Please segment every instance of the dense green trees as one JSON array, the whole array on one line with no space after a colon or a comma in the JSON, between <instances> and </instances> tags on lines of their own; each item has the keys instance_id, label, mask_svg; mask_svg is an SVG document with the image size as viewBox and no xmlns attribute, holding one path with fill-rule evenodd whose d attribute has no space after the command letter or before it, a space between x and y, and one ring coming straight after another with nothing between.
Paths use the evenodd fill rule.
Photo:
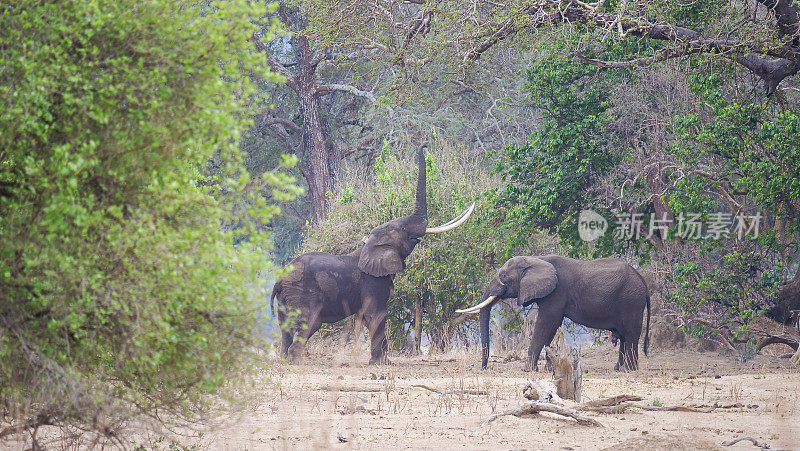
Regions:
<instances>
[{"instance_id":1,"label":"dense green trees","mask_svg":"<svg viewBox=\"0 0 800 451\"><path fill-rule=\"evenodd\" d=\"M252 38L265 7L238 1L211 3L104 1L47 3L24 1L4 6L0 12L0 117L0 387L0 423L3 434L47 424L70 425L110 435L133 415L171 421L191 417L204 407L206 395L229 380L247 359L256 310L264 303L259 273L272 267L266 256L270 245L262 225L278 212L272 201L290 198L296 191L281 170L266 171L260 179L250 179L242 168L237 141L248 120L248 104L261 101L248 74L277 80L253 50Z\"/></svg>"},{"instance_id":2,"label":"dense green trees","mask_svg":"<svg viewBox=\"0 0 800 451\"><path fill-rule=\"evenodd\" d=\"M508 184L494 196L494 205L500 208L505 221L510 229L517 231L519 239L524 243L535 226L561 235L563 239L576 245L580 244L576 228L571 221L579 212L595 203L595 196L586 189L609 172L620 161L620 152L608 147L607 126L611 120L609 96L610 79L589 66L575 63L568 57L556 55L534 61L527 72L527 89L533 103L543 114L541 123L531 136L529 142L506 147L494 168Z\"/></svg>"}]
</instances>

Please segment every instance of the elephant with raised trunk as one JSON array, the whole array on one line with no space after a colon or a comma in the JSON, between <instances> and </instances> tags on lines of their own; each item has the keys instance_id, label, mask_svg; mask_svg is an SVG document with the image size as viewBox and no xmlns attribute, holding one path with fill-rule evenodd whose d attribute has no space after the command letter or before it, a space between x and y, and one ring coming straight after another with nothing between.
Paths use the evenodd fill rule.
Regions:
<instances>
[{"instance_id":1,"label":"elephant with raised trunk","mask_svg":"<svg viewBox=\"0 0 800 451\"><path fill-rule=\"evenodd\" d=\"M456 311L465 314L480 313L480 336L482 348L482 368L486 368L489 355L489 323L492 305L503 299L516 298L518 306L527 306L535 302L538 304L538 313L528 354L526 369L538 370L537 362L543 346L550 344L565 316L576 323L592 328L609 330L620 341L619 358L614 370L636 370L638 366L638 345L642 329L644 309L647 308L647 329L644 340L644 352L646 356L649 339L650 311L649 289L639 273L624 260L611 258L583 261L555 255L537 256L520 256L509 259L492 279L484 290L481 303L473 307Z\"/></svg>"},{"instance_id":2,"label":"elephant with raised trunk","mask_svg":"<svg viewBox=\"0 0 800 451\"><path fill-rule=\"evenodd\" d=\"M414 211L410 215L393 220L374 228L359 249L347 255L335 255L319 252L312 252L301 255L292 262L293 270L280 281L276 283L270 301L278 300L277 314L282 330L282 353L293 360L299 356L305 341L319 329L322 323L334 323L355 314L368 326L371 343L371 364L385 362L388 347L385 332L387 302L392 293L394 276L405 268L405 260L425 234L443 233L458 227L468 219L474 208L474 203L456 218L441 226L433 228L427 228L426 171L423 145L417 154L419 170ZM302 339L295 342L295 334Z\"/></svg>"}]
</instances>

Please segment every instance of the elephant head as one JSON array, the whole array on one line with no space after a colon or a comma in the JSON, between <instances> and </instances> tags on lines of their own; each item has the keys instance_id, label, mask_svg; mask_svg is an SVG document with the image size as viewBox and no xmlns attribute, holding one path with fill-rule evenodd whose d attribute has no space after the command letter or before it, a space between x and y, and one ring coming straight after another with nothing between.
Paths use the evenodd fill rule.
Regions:
<instances>
[{"instance_id":1,"label":"elephant head","mask_svg":"<svg viewBox=\"0 0 800 451\"><path fill-rule=\"evenodd\" d=\"M416 193L416 199L414 211L410 215L392 220L374 228L366 239L359 255L358 266L361 271L376 277L381 277L397 273L403 270L405 266L405 261L421 238L425 235L445 232L453 229L464 223L469 217L474 209L474 203L457 217L444 225L432 228L428 228L426 189L426 170L424 150L427 146L422 144L417 153L419 170Z\"/></svg>"},{"instance_id":2,"label":"elephant head","mask_svg":"<svg viewBox=\"0 0 800 451\"><path fill-rule=\"evenodd\" d=\"M482 367L487 367L489 348L489 322L492 306L501 299L516 298L518 305L528 305L537 299L543 298L555 290L558 280L556 269L552 264L539 258L523 256L518 256L508 260L491 280L485 289L482 296L483 301L472 307L455 311L459 313L470 314L480 312L480 333L482 346Z\"/></svg>"}]
</instances>

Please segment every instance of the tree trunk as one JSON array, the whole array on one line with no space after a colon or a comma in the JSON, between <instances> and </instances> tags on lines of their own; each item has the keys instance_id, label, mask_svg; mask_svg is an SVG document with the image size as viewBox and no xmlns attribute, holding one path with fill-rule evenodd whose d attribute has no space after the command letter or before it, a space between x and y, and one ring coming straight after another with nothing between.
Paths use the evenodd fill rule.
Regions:
<instances>
[{"instance_id":1,"label":"tree trunk","mask_svg":"<svg viewBox=\"0 0 800 451\"><path fill-rule=\"evenodd\" d=\"M315 76L318 60L307 38L302 35L297 35L292 38L297 60L297 70L290 85L298 93L299 108L302 119L302 129L303 157L306 177L314 211L314 220L318 222L324 219L329 207L329 194L333 190L331 162L335 163L329 158L327 128L322 116L317 81Z\"/></svg>"},{"instance_id":2,"label":"tree trunk","mask_svg":"<svg viewBox=\"0 0 800 451\"><path fill-rule=\"evenodd\" d=\"M768 313L771 318L784 324L790 324L792 320L792 310L800 310L800 269L798 269L793 279L781 287L777 295L776 304Z\"/></svg>"},{"instance_id":3,"label":"tree trunk","mask_svg":"<svg viewBox=\"0 0 800 451\"><path fill-rule=\"evenodd\" d=\"M668 204L669 200L669 194L666 194L666 185L662 177L661 166L660 164L651 168L645 172L645 180L648 186L648 190L653 194L652 204L655 212L655 220L666 220L670 224L674 224L674 216ZM657 234L655 230L649 230L653 233L649 240L659 251L663 251L664 247L664 241L668 237ZM646 228L650 226L649 222L649 218L647 218Z\"/></svg>"},{"instance_id":4,"label":"tree trunk","mask_svg":"<svg viewBox=\"0 0 800 451\"><path fill-rule=\"evenodd\" d=\"M419 295L415 302L414 327L413 325L414 335L414 343L412 351L414 355L419 355L421 352L421 340L422 326L423 304L422 299Z\"/></svg>"},{"instance_id":5,"label":"tree trunk","mask_svg":"<svg viewBox=\"0 0 800 451\"><path fill-rule=\"evenodd\" d=\"M557 389L558 396L564 399L570 399L580 403L581 394L582 378L579 349L569 347L561 329L559 329L550 346L545 347L545 354L554 376L554 383Z\"/></svg>"}]
</instances>

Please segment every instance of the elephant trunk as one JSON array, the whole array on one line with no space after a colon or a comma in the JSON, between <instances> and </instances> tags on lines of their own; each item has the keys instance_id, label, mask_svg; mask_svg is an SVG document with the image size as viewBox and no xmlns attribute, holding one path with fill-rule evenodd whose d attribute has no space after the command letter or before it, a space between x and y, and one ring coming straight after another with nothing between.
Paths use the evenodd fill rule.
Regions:
<instances>
[{"instance_id":1,"label":"elephant trunk","mask_svg":"<svg viewBox=\"0 0 800 451\"><path fill-rule=\"evenodd\" d=\"M482 298L490 301L489 303L481 307L479 316L482 359L482 369L487 368L490 346L490 333L489 326L492 306L505 295L507 287L501 283L498 277L493 277L482 294Z\"/></svg>"},{"instance_id":2,"label":"elephant trunk","mask_svg":"<svg viewBox=\"0 0 800 451\"><path fill-rule=\"evenodd\" d=\"M486 369L488 364L490 340L489 327L490 318L491 314L492 304L489 304L481 309L479 318L480 324L480 335L482 358L482 363L481 368Z\"/></svg>"},{"instance_id":3,"label":"elephant trunk","mask_svg":"<svg viewBox=\"0 0 800 451\"><path fill-rule=\"evenodd\" d=\"M414 213L411 215L424 223L423 228L427 227L427 208L426 185L426 166L424 149L427 148L427 144L422 144L418 150L417 154L419 171L418 176L416 192L416 199Z\"/></svg>"},{"instance_id":4,"label":"elephant trunk","mask_svg":"<svg viewBox=\"0 0 800 451\"><path fill-rule=\"evenodd\" d=\"M647 317L646 330L644 341L644 353L646 357L648 355L649 335L650 326L651 310L651 304L649 292L649 288L648 290L646 300Z\"/></svg>"}]
</instances>

